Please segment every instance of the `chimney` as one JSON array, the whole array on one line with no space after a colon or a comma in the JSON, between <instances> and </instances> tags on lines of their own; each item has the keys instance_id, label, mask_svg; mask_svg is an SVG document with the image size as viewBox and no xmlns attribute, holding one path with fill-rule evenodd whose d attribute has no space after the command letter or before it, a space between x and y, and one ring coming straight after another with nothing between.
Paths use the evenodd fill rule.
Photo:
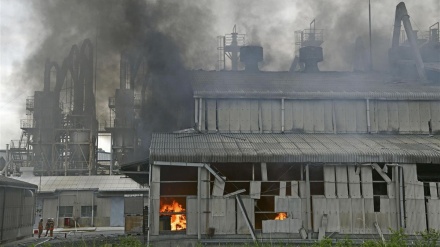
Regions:
<instances>
[{"instance_id":1,"label":"chimney","mask_svg":"<svg viewBox=\"0 0 440 247\"><path fill-rule=\"evenodd\" d=\"M263 61L263 48L260 46L244 46L240 48L240 61L245 64L245 71L251 72L255 72L259 71L258 64L259 62Z\"/></svg>"},{"instance_id":2,"label":"chimney","mask_svg":"<svg viewBox=\"0 0 440 247\"><path fill-rule=\"evenodd\" d=\"M306 46L299 49L299 58L301 63L302 61L305 65L304 72L307 73L319 72L318 63L319 62L323 61L323 52L322 47L316 46Z\"/></svg>"}]
</instances>

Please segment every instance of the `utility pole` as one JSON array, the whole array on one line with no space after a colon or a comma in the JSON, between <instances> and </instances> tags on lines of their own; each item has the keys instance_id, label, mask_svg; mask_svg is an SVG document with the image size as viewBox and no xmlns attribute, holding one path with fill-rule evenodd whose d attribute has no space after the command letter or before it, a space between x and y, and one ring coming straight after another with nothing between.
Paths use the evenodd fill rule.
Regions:
<instances>
[{"instance_id":1,"label":"utility pole","mask_svg":"<svg viewBox=\"0 0 440 247\"><path fill-rule=\"evenodd\" d=\"M369 47L370 45L369 50L370 57L369 62L369 71L372 71L373 69L373 65L372 48L372 43L371 26L371 0L369 0Z\"/></svg>"}]
</instances>

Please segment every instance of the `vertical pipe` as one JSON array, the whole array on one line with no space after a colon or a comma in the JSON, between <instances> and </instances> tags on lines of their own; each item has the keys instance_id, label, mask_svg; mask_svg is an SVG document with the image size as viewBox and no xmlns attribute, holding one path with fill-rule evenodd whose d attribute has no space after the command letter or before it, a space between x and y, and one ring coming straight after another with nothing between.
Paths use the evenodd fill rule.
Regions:
<instances>
[{"instance_id":1,"label":"vertical pipe","mask_svg":"<svg viewBox=\"0 0 440 247\"><path fill-rule=\"evenodd\" d=\"M311 199L309 173L309 164L307 164L305 168L306 170L306 193L307 211L307 221L308 235L308 239L311 239L312 235L312 231L311 212Z\"/></svg>"},{"instance_id":2,"label":"vertical pipe","mask_svg":"<svg viewBox=\"0 0 440 247\"><path fill-rule=\"evenodd\" d=\"M202 129L202 105L203 99L201 98L199 98L199 102L198 107L199 107L198 120L198 130L201 131Z\"/></svg>"},{"instance_id":3,"label":"vertical pipe","mask_svg":"<svg viewBox=\"0 0 440 247\"><path fill-rule=\"evenodd\" d=\"M225 64L226 59L225 44L226 44L225 37L224 35L223 37L223 70L226 70L226 62Z\"/></svg>"},{"instance_id":4,"label":"vertical pipe","mask_svg":"<svg viewBox=\"0 0 440 247\"><path fill-rule=\"evenodd\" d=\"M10 159L9 154L9 144L6 144L6 163L7 165Z\"/></svg>"},{"instance_id":5,"label":"vertical pipe","mask_svg":"<svg viewBox=\"0 0 440 247\"><path fill-rule=\"evenodd\" d=\"M57 204L56 217L56 225L58 228L59 222L59 215L60 199L60 192L58 192ZM75 221L75 227L76 225L76 219Z\"/></svg>"},{"instance_id":6,"label":"vertical pipe","mask_svg":"<svg viewBox=\"0 0 440 247\"><path fill-rule=\"evenodd\" d=\"M110 153L110 166L109 175L112 175L113 171L114 160L113 153L113 131L110 135L111 146Z\"/></svg>"},{"instance_id":7,"label":"vertical pipe","mask_svg":"<svg viewBox=\"0 0 440 247\"><path fill-rule=\"evenodd\" d=\"M151 218L152 214L151 205L151 190L149 190L148 193L148 211L147 228L147 246L150 246L150 232ZM149 164L149 175L148 173L149 179L149 183L151 189L152 180L151 171L152 173L151 164Z\"/></svg>"},{"instance_id":8,"label":"vertical pipe","mask_svg":"<svg viewBox=\"0 0 440 247\"><path fill-rule=\"evenodd\" d=\"M399 168L397 164L394 168L393 175L393 176L395 180L395 195L396 205L397 219L398 225L400 229L402 226L402 222L401 222L399 214L400 214L400 201L399 184Z\"/></svg>"},{"instance_id":9,"label":"vertical pipe","mask_svg":"<svg viewBox=\"0 0 440 247\"><path fill-rule=\"evenodd\" d=\"M195 119L194 117L194 126L198 127L198 100L196 97L194 100L195 105L194 103L195 108L194 111L195 109L194 115Z\"/></svg>"},{"instance_id":10,"label":"vertical pipe","mask_svg":"<svg viewBox=\"0 0 440 247\"><path fill-rule=\"evenodd\" d=\"M94 199L95 193L96 192L92 191L92 206L91 210L92 210L91 214L92 212L91 217L91 225L93 228L94 224Z\"/></svg>"},{"instance_id":11,"label":"vertical pipe","mask_svg":"<svg viewBox=\"0 0 440 247\"><path fill-rule=\"evenodd\" d=\"M5 213L6 199L6 188L8 187L3 187L3 192L4 190L3 197L4 195L3 200L3 208L2 206L3 210L1 220L1 226L0 224L1 229L0 240L1 241L3 240L4 230L5 229L4 224Z\"/></svg>"},{"instance_id":12,"label":"vertical pipe","mask_svg":"<svg viewBox=\"0 0 440 247\"><path fill-rule=\"evenodd\" d=\"M372 48L372 43L371 26L371 5L370 0L369 1L369 52L370 56L369 63L369 70L372 71L373 69L373 65Z\"/></svg>"},{"instance_id":13,"label":"vertical pipe","mask_svg":"<svg viewBox=\"0 0 440 247\"><path fill-rule=\"evenodd\" d=\"M366 115L367 119L367 133L371 133L371 129L370 114L370 110L369 99L366 99L366 107L367 113L366 111L367 117Z\"/></svg>"},{"instance_id":14,"label":"vertical pipe","mask_svg":"<svg viewBox=\"0 0 440 247\"><path fill-rule=\"evenodd\" d=\"M201 167L198 167L198 175L197 192L197 228L198 240L202 239L201 238Z\"/></svg>"},{"instance_id":15,"label":"vertical pipe","mask_svg":"<svg viewBox=\"0 0 440 247\"><path fill-rule=\"evenodd\" d=\"M399 194L400 206L400 210L401 227L404 228L406 227L405 221L404 202L404 190L403 185L404 187L403 171L404 173L403 167L398 167L400 168L399 177L399 187L400 187L399 191L400 195Z\"/></svg>"},{"instance_id":16,"label":"vertical pipe","mask_svg":"<svg viewBox=\"0 0 440 247\"><path fill-rule=\"evenodd\" d=\"M285 105L284 98L282 98L281 101L281 132L284 133L285 123L284 124L285 114Z\"/></svg>"}]
</instances>

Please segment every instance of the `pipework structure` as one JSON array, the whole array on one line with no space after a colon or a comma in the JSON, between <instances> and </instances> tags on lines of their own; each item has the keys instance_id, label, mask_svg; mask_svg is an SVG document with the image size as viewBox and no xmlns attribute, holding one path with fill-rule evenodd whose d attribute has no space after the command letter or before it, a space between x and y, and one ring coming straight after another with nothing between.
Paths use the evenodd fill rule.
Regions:
<instances>
[{"instance_id":1,"label":"pipework structure","mask_svg":"<svg viewBox=\"0 0 440 247\"><path fill-rule=\"evenodd\" d=\"M231 34L227 34L224 36L217 36L218 44L218 70L226 70L226 56L230 59L231 68L229 69L236 72L239 68L240 52L240 48L246 45L246 35L237 33L236 25L234 25L233 30Z\"/></svg>"},{"instance_id":2,"label":"pipework structure","mask_svg":"<svg viewBox=\"0 0 440 247\"><path fill-rule=\"evenodd\" d=\"M35 91L34 96L27 99L26 104L28 118L20 121L23 134L19 143L27 143L27 154L20 157L23 161L16 160L16 163L25 166L33 166L35 175L91 175L96 173L97 126L94 89L94 51L92 43L87 38L80 46L73 45L68 56L64 60L61 66L47 59L45 66L43 91Z\"/></svg>"},{"instance_id":3,"label":"pipework structure","mask_svg":"<svg viewBox=\"0 0 440 247\"><path fill-rule=\"evenodd\" d=\"M106 125L106 131L111 132L111 154L112 152L110 174L112 174L115 165L124 163L132 159L141 142L136 134L139 126L139 117L141 105L141 94L137 93L140 91L137 87L144 84L143 82L146 80L147 70L144 57L137 49L124 51L121 55L120 66L120 88L115 90L115 96L109 98L108 104L110 111L110 120Z\"/></svg>"}]
</instances>

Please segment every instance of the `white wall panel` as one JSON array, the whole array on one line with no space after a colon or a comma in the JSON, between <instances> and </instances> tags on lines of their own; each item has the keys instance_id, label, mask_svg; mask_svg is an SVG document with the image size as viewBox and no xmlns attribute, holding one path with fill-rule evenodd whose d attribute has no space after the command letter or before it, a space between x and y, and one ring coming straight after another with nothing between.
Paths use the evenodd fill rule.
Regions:
<instances>
[{"instance_id":1,"label":"white wall panel","mask_svg":"<svg viewBox=\"0 0 440 247\"><path fill-rule=\"evenodd\" d=\"M271 116L272 122L272 128L271 126L272 131L277 133L280 132L281 132L281 99L273 99L275 100L271 100L271 104L272 110L271 108L272 118Z\"/></svg>"},{"instance_id":2,"label":"white wall panel","mask_svg":"<svg viewBox=\"0 0 440 247\"><path fill-rule=\"evenodd\" d=\"M398 111L399 129L401 133L409 133L411 128L410 127L410 119L408 102L406 101L398 101Z\"/></svg>"},{"instance_id":3,"label":"white wall panel","mask_svg":"<svg viewBox=\"0 0 440 247\"><path fill-rule=\"evenodd\" d=\"M430 102L431 106L430 105L431 113L431 121L432 131L435 132L439 132L440 130L440 101L432 101Z\"/></svg>"},{"instance_id":4,"label":"white wall panel","mask_svg":"<svg viewBox=\"0 0 440 247\"><path fill-rule=\"evenodd\" d=\"M348 198L348 185L347 170L347 166L336 166L335 169L336 175L336 179L337 197L340 198Z\"/></svg>"},{"instance_id":5,"label":"white wall panel","mask_svg":"<svg viewBox=\"0 0 440 247\"><path fill-rule=\"evenodd\" d=\"M300 100L294 100L292 109L293 110L292 115L293 113L293 129L295 130L299 130L303 131L304 129L304 101Z\"/></svg>"},{"instance_id":6,"label":"white wall panel","mask_svg":"<svg viewBox=\"0 0 440 247\"><path fill-rule=\"evenodd\" d=\"M419 102L417 101L410 101L408 102L409 114L409 118L410 128L411 132L418 132L421 130L420 125L420 115Z\"/></svg>"},{"instance_id":7,"label":"white wall panel","mask_svg":"<svg viewBox=\"0 0 440 247\"><path fill-rule=\"evenodd\" d=\"M230 100L229 124L229 128L230 132L234 133L238 133L240 130L240 100Z\"/></svg>"},{"instance_id":8,"label":"white wall panel","mask_svg":"<svg viewBox=\"0 0 440 247\"><path fill-rule=\"evenodd\" d=\"M399 130L399 122L398 105L396 101L388 101L388 131L393 132L398 132Z\"/></svg>"},{"instance_id":9,"label":"white wall panel","mask_svg":"<svg viewBox=\"0 0 440 247\"><path fill-rule=\"evenodd\" d=\"M313 110L314 124L314 133L323 133L325 129L325 122L324 124L325 114L324 115L325 108L324 101L318 100L320 101L312 101Z\"/></svg>"},{"instance_id":10,"label":"white wall panel","mask_svg":"<svg viewBox=\"0 0 440 247\"><path fill-rule=\"evenodd\" d=\"M366 133L367 131L367 115L366 104L366 100L356 100L354 103L356 110L356 129L357 133Z\"/></svg>"},{"instance_id":11,"label":"white wall panel","mask_svg":"<svg viewBox=\"0 0 440 247\"><path fill-rule=\"evenodd\" d=\"M207 110L207 122L208 130L216 130L217 112L217 103L215 99L208 99L206 100Z\"/></svg>"},{"instance_id":12,"label":"white wall panel","mask_svg":"<svg viewBox=\"0 0 440 247\"><path fill-rule=\"evenodd\" d=\"M228 100L217 100L218 120L218 125L219 131L221 131L226 132L224 131L229 131L229 121L230 101Z\"/></svg>"},{"instance_id":13,"label":"white wall panel","mask_svg":"<svg viewBox=\"0 0 440 247\"><path fill-rule=\"evenodd\" d=\"M252 133L258 133L259 131L259 105L258 100L249 100L250 104L250 129Z\"/></svg>"},{"instance_id":14,"label":"white wall panel","mask_svg":"<svg viewBox=\"0 0 440 247\"><path fill-rule=\"evenodd\" d=\"M260 102L262 117L261 116L262 122L263 133L271 133L272 131L272 102L269 100L261 100Z\"/></svg>"}]
</instances>

